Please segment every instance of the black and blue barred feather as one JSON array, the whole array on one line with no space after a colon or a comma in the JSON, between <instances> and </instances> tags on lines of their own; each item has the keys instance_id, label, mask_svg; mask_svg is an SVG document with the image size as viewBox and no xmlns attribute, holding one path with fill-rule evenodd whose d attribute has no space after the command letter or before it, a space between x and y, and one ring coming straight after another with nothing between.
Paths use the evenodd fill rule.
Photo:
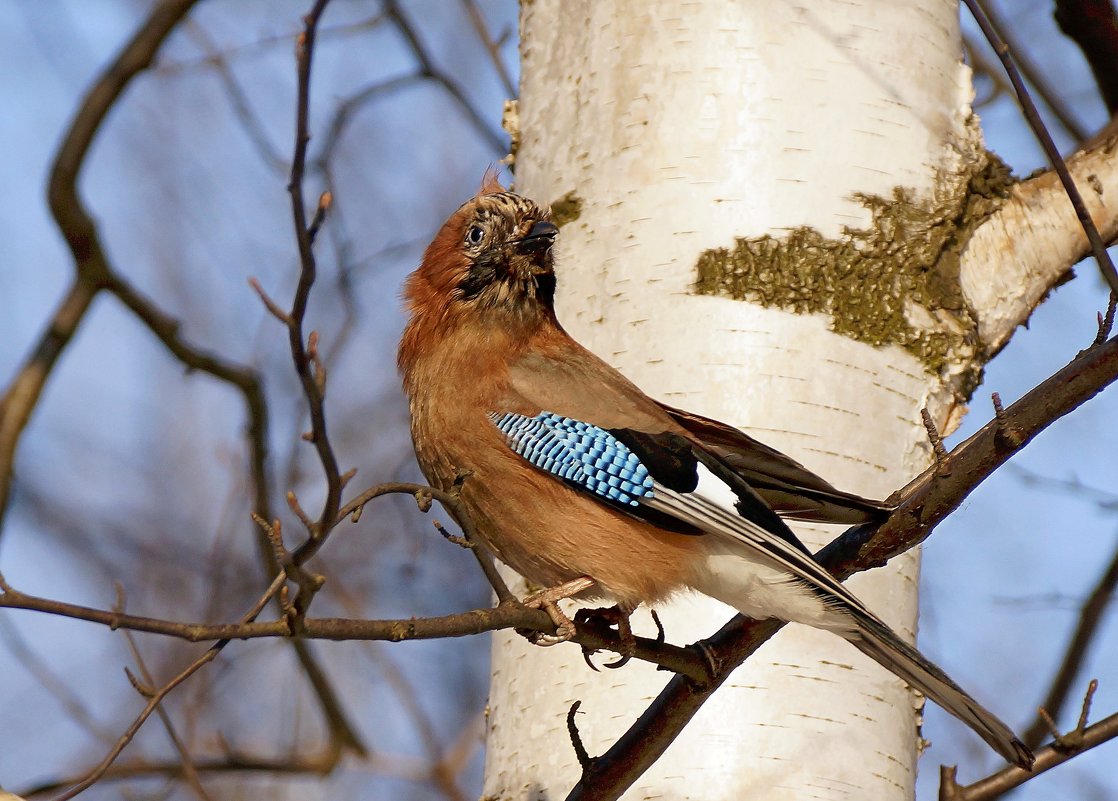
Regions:
<instances>
[{"instance_id":1,"label":"black and blue barred feather","mask_svg":"<svg viewBox=\"0 0 1118 801\"><path fill-rule=\"evenodd\" d=\"M636 507L641 499L653 496L653 478L638 456L612 434L597 426L545 411L533 417L512 413L490 413L490 419L506 436L510 448L535 466L609 501L632 507Z\"/></svg>"}]
</instances>

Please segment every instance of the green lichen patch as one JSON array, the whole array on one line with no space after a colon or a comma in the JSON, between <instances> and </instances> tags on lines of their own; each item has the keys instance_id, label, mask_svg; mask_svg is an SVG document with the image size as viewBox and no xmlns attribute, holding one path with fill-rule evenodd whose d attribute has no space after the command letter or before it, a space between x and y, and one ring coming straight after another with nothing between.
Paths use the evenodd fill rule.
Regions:
<instances>
[{"instance_id":1,"label":"green lichen patch","mask_svg":"<svg viewBox=\"0 0 1118 801\"><path fill-rule=\"evenodd\" d=\"M976 322L959 286L960 254L976 227L1001 205L1014 181L1007 167L991 153L971 176L940 175L931 198L917 198L909 188L895 188L891 197L863 195L855 196L871 213L871 224L865 229L847 228L838 238L830 239L810 227L796 228L780 239L770 236L736 239L733 246L706 250L698 258L695 289L699 294L720 295L796 312L818 312L830 315L834 331L873 345L899 344L918 358L932 374L938 373L947 360L963 354L976 357ZM980 364L965 382L967 395L979 379Z\"/></svg>"},{"instance_id":2,"label":"green lichen patch","mask_svg":"<svg viewBox=\"0 0 1118 801\"><path fill-rule=\"evenodd\" d=\"M551 221L560 228L578 219L581 214L583 202L581 198L572 190L559 199L551 203Z\"/></svg>"}]
</instances>

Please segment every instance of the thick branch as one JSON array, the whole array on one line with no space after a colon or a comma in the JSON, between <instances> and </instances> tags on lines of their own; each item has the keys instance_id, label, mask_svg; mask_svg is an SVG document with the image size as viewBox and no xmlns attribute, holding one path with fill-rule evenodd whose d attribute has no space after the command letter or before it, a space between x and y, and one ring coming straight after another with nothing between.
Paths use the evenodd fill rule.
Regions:
<instances>
[{"instance_id":1,"label":"thick branch","mask_svg":"<svg viewBox=\"0 0 1118 801\"><path fill-rule=\"evenodd\" d=\"M884 564L887 560L921 542L943 518L956 508L981 482L1040 431L1091 398L1118 378L1118 339L1113 339L1078 355L1072 362L1004 411L1000 420L993 420L955 450L935 469L930 469L901 492L902 504L877 531L860 526L845 533L817 554L817 559L842 580L855 572ZM594 763L567 797L569 801L613 801L656 761L715 690L751 654L784 625L777 620L756 621L737 616L705 643L718 670L711 685L700 687L677 675L623 736Z\"/></svg>"},{"instance_id":2,"label":"thick branch","mask_svg":"<svg viewBox=\"0 0 1118 801\"><path fill-rule=\"evenodd\" d=\"M1018 326L1026 322L1035 307L1074 264L1092 251L1056 174L1047 172L1014 186L1006 203L976 230L962 255L960 281L970 307L977 311L980 342L987 354L998 352ZM1118 140L1111 140L1069 159L1068 168L1080 188L1092 217L1103 239L1113 239L1118 233Z\"/></svg>"}]
</instances>

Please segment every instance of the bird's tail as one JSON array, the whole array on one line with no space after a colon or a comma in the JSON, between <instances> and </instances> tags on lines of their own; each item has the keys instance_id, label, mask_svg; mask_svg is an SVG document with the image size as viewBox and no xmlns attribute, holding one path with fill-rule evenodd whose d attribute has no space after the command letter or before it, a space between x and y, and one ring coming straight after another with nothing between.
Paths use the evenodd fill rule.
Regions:
<instances>
[{"instance_id":1,"label":"bird's tail","mask_svg":"<svg viewBox=\"0 0 1118 801\"><path fill-rule=\"evenodd\" d=\"M1030 749L1020 741L1011 729L958 686L938 667L928 660L914 648L903 641L883 623L874 617L864 615L858 610L850 610L858 623L857 629L840 633L862 652L905 681L972 728L980 737L1007 760L1025 769L1031 769L1035 758Z\"/></svg>"}]
</instances>

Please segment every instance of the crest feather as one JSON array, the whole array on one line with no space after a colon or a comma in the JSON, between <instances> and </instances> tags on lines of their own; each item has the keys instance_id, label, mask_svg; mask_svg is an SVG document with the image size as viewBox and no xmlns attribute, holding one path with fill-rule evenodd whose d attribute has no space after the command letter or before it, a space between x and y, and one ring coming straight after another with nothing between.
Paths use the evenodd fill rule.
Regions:
<instances>
[{"instance_id":1,"label":"crest feather","mask_svg":"<svg viewBox=\"0 0 1118 801\"><path fill-rule=\"evenodd\" d=\"M501 170L497 165L490 165L486 170L484 174L481 186L477 194L479 196L490 194L500 193L508 191L501 183L499 177Z\"/></svg>"}]
</instances>

